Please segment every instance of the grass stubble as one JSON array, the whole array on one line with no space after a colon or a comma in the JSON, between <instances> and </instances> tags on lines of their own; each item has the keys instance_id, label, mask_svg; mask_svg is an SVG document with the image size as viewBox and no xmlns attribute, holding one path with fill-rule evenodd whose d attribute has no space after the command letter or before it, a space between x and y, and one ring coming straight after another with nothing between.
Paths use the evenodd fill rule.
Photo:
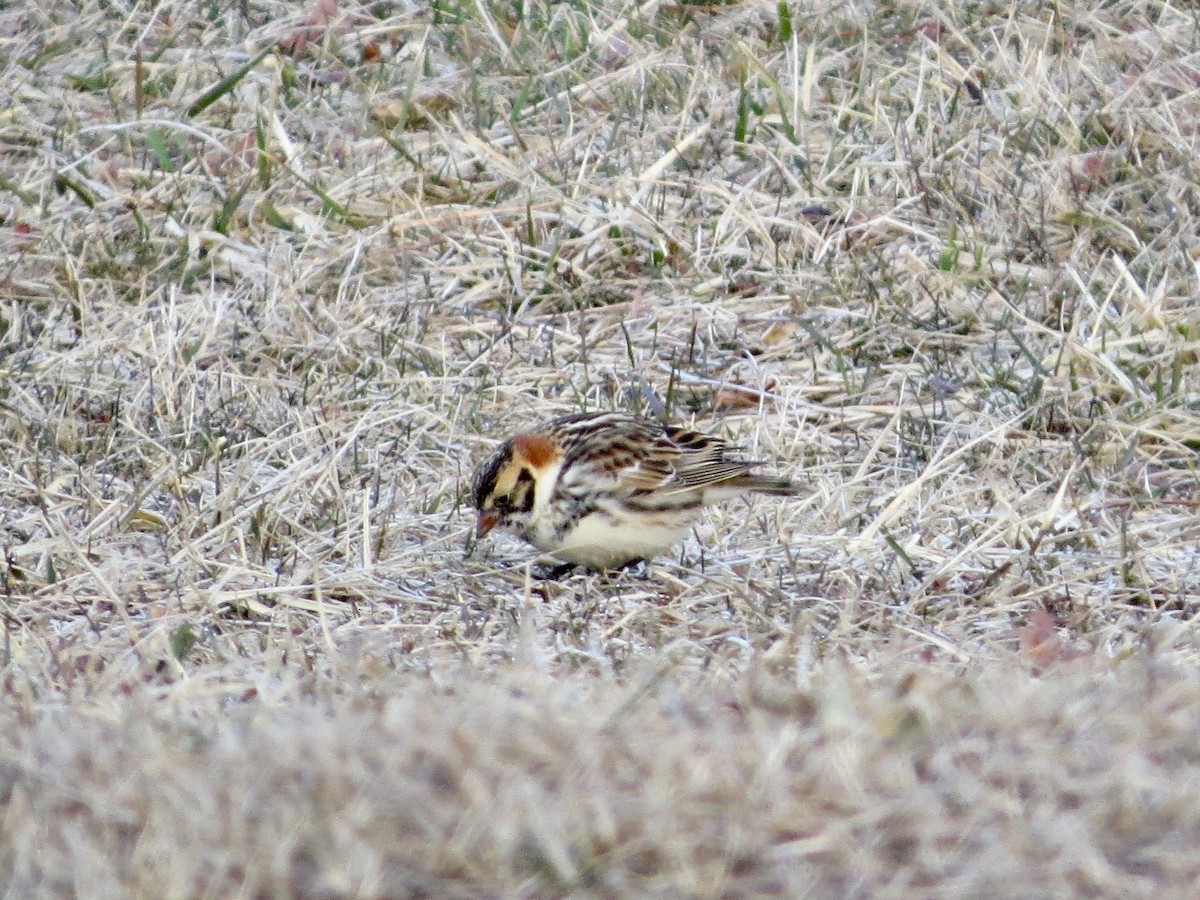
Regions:
<instances>
[{"instance_id":1,"label":"grass stubble","mask_svg":"<svg viewBox=\"0 0 1200 900\"><path fill-rule=\"evenodd\" d=\"M1200 120L1195 10L1167 3L735 3L133 4L49 2L0 9L0 541L4 557L0 595L0 884L7 896L1189 896L1200 873L1200 653L1195 615L1200 597L1196 123ZM501 435L551 414L615 406L720 430L810 487L804 498L727 506L645 579L580 574L545 584L527 577L528 549L502 537L466 552L468 474Z\"/></svg>"}]
</instances>

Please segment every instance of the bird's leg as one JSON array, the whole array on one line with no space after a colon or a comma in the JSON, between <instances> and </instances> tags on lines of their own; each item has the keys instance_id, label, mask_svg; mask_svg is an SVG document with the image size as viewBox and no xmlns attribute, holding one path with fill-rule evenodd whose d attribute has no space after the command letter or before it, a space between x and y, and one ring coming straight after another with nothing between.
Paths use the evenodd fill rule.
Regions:
<instances>
[{"instance_id":1,"label":"bird's leg","mask_svg":"<svg viewBox=\"0 0 1200 900\"><path fill-rule=\"evenodd\" d=\"M640 580L647 580L650 578L651 570L650 560L643 558L638 558L623 563L616 571L628 573Z\"/></svg>"},{"instance_id":2,"label":"bird's leg","mask_svg":"<svg viewBox=\"0 0 1200 900\"><path fill-rule=\"evenodd\" d=\"M560 563L556 564L540 562L534 565L531 572L533 578L539 581L557 581L578 567L575 563Z\"/></svg>"}]
</instances>

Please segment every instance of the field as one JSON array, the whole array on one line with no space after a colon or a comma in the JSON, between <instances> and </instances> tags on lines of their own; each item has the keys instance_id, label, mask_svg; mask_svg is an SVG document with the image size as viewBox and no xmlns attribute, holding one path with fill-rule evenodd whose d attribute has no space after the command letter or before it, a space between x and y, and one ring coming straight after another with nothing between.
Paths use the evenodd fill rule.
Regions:
<instances>
[{"instance_id":1,"label":"field","mask_svg":"<svg viewBox=\"0 0 1200 900\"><path fill-rule=\"evenodd\" d=\"M1200 16L1193 5L1155 2L522 2L24 2L0 5L0 615L0 892L7 897L1191 897L1200 876L1200 136ZM622 408L714 431L806 486L798 499L758 498L722 506L648 571L538 578L532 549L499 532L474 542L469 476L504 436L556 414Z\"/></svg>"}]
</instances>

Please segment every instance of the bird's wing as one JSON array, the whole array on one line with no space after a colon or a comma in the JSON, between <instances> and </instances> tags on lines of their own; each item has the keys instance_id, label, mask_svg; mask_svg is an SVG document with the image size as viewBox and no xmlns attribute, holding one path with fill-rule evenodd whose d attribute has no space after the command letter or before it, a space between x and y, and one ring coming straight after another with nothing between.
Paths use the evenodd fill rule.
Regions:
<instances>
[{"instance_id":1,"label":"bird's wing","mask_svg":"<svg viewBox=\"0 0 1200 900\"><path fill-rule=\"evenodd\" d=\"M746 475L759 463L725 458L725 453L730 449L726 441L717 437L676 427L668 427L664 430L669 440L679 451L673 463L674 477L671 482L663 484L660 489L670 491L693 489L725 482Z\"/></svg>"},{"instance_id":2,"label":"bird's wing","mask_svg":"<svg viewBox=\"0 0 1200 900\"><path fill-rule=\"evenodd\" d=\"M723 482L747 474L754 464L724 459L728 444L720 438L672 426L664 428L621 414L614 413L585 418L573 417L560 421L558 426L570 449L564 462L561 486L566 490L586 490L592 492L607 492L628 498L685 494L715 483Z\"/></svg>"}]
</instances>

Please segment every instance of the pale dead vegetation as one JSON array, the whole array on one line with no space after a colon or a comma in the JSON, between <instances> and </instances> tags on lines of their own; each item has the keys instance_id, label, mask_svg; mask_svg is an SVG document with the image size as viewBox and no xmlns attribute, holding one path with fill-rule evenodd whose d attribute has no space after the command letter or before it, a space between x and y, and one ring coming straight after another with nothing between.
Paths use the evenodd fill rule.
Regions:
<instances>
[{"instance_id":1,"label":"pale dead vegetation","mask_svg":"<svg viewBox=\"0 0 1200 900\"><path fill-rule=\"evenodd\" d=\"M0 9L0 543L3 549L0 739L0 879L7 896L1190 896L1200 872L1200 633L1197 132L1200 79L1195 9L1163 3L662 3L165 3L21 3ZM611 406L664 415L723 432L811 489L794 503L764 499L720 509L650 575L529 577L530 550L504 536L470 547L465 493L472 468L504 434L556 413Z\"/></svg>"}]
</instances>

